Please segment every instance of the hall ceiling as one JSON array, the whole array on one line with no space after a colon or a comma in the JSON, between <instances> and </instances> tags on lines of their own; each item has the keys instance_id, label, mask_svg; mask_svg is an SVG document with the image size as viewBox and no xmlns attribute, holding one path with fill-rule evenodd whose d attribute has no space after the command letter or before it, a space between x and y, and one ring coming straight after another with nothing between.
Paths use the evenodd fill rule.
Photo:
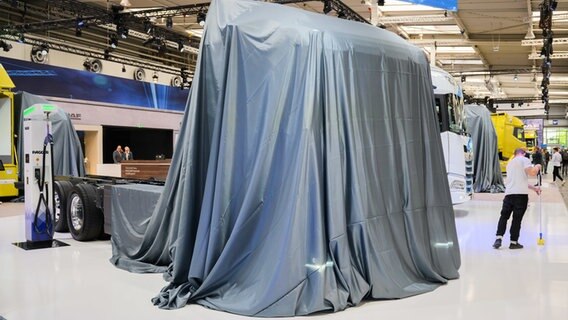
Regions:
<instances>
[{"instance_id":1,"label":"hall ceiling","mask_svg":"<svg viewBox=\"0 0 568 320\"><path fill-rule=\"evenodd\" d=\"M540 0L459 0L457 13L396 0L385 0L385 6L378 6L374 0L345 0L341 1L370 23L383 26L420 47L441 67L456 76L464 79L464 89L467 94L479 98L488 96L497 99L521 99L527 101L539 101L542 76L540 69L542 61L539 55L542 44L542 33L538 26ZM554 52L549 93L552 106L563 107L568 101L568 92L565 88L568 83L568 1L560 1L553 16ZM187 45L197 48L203 28L197 23L196 15L179 14L172 17L173 26L170 31L188 39ZM201 0L129 0L131 6L126 9L132 11L155 9L159 10L208 2ZM167 55L157 60L177 67L180 63L194 65L196 56L190 53L178 54L172 48ZM323 14L323 1L290 1L289 5ZM138 42L132 41L123 54L132 54L136 57L155 54L152 50L144 47ZM120 0L80 0L80 2L108 10L112 4L120 4ZM151 20L157 27L166 29L167 19L163 16ZM40 5L48 0L27 1ZM530 41L531 29L536 39ZM338 15L335 10L327 15ZM65 39L71 41L72 36Z\"/></svg>"}]
</instances>

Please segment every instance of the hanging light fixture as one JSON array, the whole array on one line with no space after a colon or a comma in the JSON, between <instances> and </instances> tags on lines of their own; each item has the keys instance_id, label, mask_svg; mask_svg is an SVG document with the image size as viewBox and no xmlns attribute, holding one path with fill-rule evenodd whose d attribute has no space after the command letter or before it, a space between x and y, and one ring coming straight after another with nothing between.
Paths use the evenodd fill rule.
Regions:
<instances>
[{"instance_id":1,"label":"hanging light fixture","mask_svg":"<svg viewBox=\"0 0 568 320\"><path fill-rule=\"evenodd\" d=\"M332 11L331 1L329 0L325 0L324 2L323 13L326 14L327 14Z\"/></svg>"},{"instance_id":2,"label":"hanging light fixture","mask_svg":"<svg viewBox=\"0 0 568 320\"><path fill-rule=\"evenodd\" d=\"M197 22L202 28L205 25L206 15L205 13L201 12L200 11L197 15Z\"/></svg>"},{"instance_id":3,"label":"hanging light fixture","mask_svg":"<svg viewBox=\"0 0 568 320\"><path fill-rule=\"evenodd\" d=\"M158 77L157 71L156 73L155 71L152 77L153 82L156 83L157 83L159 78Z\"/></svg>"}]
</instances>

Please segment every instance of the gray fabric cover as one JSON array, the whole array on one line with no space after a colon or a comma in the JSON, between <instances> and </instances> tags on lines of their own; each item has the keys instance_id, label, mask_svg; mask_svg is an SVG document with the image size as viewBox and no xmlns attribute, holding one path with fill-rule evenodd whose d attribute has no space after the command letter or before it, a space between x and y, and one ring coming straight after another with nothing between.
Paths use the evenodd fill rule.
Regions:
<instances>
[{"instance_id":1,"label":"gray fabric cover","mask_svg":"<svg viewBox=\"0 0 568 320\"><path fill-rule=\"evenodd\" d=\"M53 149L53 172L55 176L85 176L84 158L79 139L70 119L66 112L61 109L59 109L50 115L52 126L52 133L54 142ZM48 104L53 104L42 97L25 92L17 92L15 99L15 108L19 108L19 119L18 146L17 146L19 162L19 178L22 182L24 160L24 153L19 151L23 150L23 110L37 103Z\"/></svg>"},{"instance_id":2,"label":"gray fabric cover","mask_svg":"<svg viewBox=\"0 0 568 320\"><path fill-rule=\"evenodd\" d=\"M132 271L148 271L140 264L169 265L165 278L171 282L152 301L161 308L179 308L190 302L238 314L265 317L303 315L320 311L338 311L357 304L364 298L401 298L426 292L458 276L460 257L453 212L436 118L429 65L423 52L392 33L378 28L270 3L250 1L216 0L210 7L191 94L165 188L136 251L114 252L113 262L119 267Z\"/></svg>"},{"instance_id":3,"label":"gray fabric cover","mask_svg":"<svg viewBox=\"0 0 568 320\"><path fill-rule=\"evenodd\" d=\"M500 166L498 154L497 136L491 118L491 114L484 105L466 105L465 108L466 113L467 131L471 136L473 145L474 181L473 187L475 192L486 192L497 193L504 192L505 188Z\"/></svg>"},{"instance_id":4,"label":"gray fabric cover","mask_svg":"<svg viewBox=\"0 0 568 320\"><path fill-rule=\"evenodd\" d=\"M112 190L111 207L111 218L113 257L118 257L121 251L129 255L138 250L138 245L144 237L149 220L154 211L164 187L160 186L139 184L128 184L126 185L115 185L111 186ZM135 267L137 272L162 272L166 271L166 267L155 266L150 264L131 261L131 267ZM113 259L110 260L115 263Z\"/></svg>"}]
</instances>

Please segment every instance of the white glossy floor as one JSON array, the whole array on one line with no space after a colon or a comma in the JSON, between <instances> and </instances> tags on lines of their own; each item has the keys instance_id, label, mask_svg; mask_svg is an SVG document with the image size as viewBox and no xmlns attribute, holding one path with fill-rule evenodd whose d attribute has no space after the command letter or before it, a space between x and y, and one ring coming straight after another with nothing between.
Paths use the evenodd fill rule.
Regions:
<instances>
[{"instance_id":1,"label":"white glossy floor","mask_svg":"<svg viewBox=\"0 0 568 320\"><path fill-rule=\"evenodd\" d=\"M508 250L508 233L502 249L495 250L491 248L503 195L477 195L474 200L456 207L456 219L462 256L461 278L453 281L431 293L396 301L369 301L360 306L333 314L322 314L298 319L461 319L568 319L568 214L557 187L546 185L543 200L545 246L537 246L538 228L538 198L533 196L523 223L520 242L526 246L521 250ZM111 254L110 242L106 241L79 243L69 239L68 235L62 234L57 237L72 245L64 248L30 251L23 251L10 243L24 240L22 204L0 204L0 316L8 320L93 319L196 319L200 320L245 318L192 305L176 311L159 310L149 301L165 283L158 274L132 274L115 268L107 261Z\"/></svg>"}]
</instances>

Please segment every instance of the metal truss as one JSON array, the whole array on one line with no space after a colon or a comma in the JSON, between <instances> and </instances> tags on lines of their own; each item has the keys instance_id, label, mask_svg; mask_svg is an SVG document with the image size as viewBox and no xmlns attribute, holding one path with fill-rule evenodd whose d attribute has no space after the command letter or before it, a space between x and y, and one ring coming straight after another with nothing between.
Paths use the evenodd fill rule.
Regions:
<instances>
[{"instance_id":1,"label":"metal truss","mask_svg":"<svg viewBox=\"0 0 568 320\"><path fill-rule=\"evenodd\" d=\"M144 10L132 11L127 11L138 18L158 18L180 16L187 16L196 15L199 13L205 13L209 10L210 3L201 3L197 4L193 4L162 8Z\"/></svg>"},{"instance_id":2,"label":"metal truss","mask_svg":"<svg viewBox=\"0 0 568 320\"><path fill-rule=\"evenodd\" d=\"M313 1L324 2L329 1L332 9L333 10L339 13L340 12L344 14L345 19L370 24L370 21L369 21L360 15L340 0L273 0L272 3L285 4L289 4L309 2Z\"/></svg>"},{"instance_id":3,"label":"metal truss","mask_svg":"<svg viewBox=\"0 0 568 320\"><path fill-rule=\"evenodd\" d=\"M103 8L74 0L47 0L46 2L52 11L61 12L70 17L67 19L51 20L35 23L0 26L0 32L6 34L63 29L75 28L77 23L78 18L85 20L90 25L95 26L112 23L116 25L119 23L126 26L131 30L141 32L147 32L146 27L149 20L144 15L144 11L140 11L136 13L125 11L123 7L115 6L107 10ZM173 42L177 42L181 40L187 40L188 36L182 35L167 29L152 25L152 36ZM156 9L152 9L147 12L156 12ZM2 2L7 2L11 3L11 1L2 0Z\"/></svg>"},{"instance_id":4,"label":"metal truss","mask_svg":"<svg viewBox=\"0 0 568 320\"><path fill-rule=\"evenodd\" d=\"M385 24L394 24L415 23L424 23L439 22L443 22L454 21L454 18L452 16L448 16L441 14L443 15L434 15L412 16L382 16L378 17L378 22Z\"/></svg>"},{"instance_id":5,"label":"metal truss","mask_svg":"<svg viewBox=\"0 0 568 320\"><path fill-rule=\"evenodd\" d=\"M543 39L535 39L533 40L522 40L521 43L522 46L542 46L543 44ZM552 44L555 45L563 45L568 44L568 38L553 38Z\"/></svg>"},{"instance_id":6,"label":"metal truss","mask_svg":"<svg viewBox=\"0 0 568 320\"><path fill-rule=\"evenodd\" d=\"M136 59L136 60L125 56L112 54L109 56L105 57L105 54L89 48L68 45L57 39L51 38L46 40L27 37L23 42L30 45L38 46L47 44L50 49L74 54L86 57L99 59L142 68L154 71L158 71L174 75L179 75L181 69L179 68L151 62L146 60ZM0 35L0 39L15 41L19 41L17 37L12 35Z\"/></svg>"},{"instance_id":7,"label":"metal truss","mask_svg":"<svg viewBox=\"0 0 568 320\"><path fill-rule=\"evenodd\" d=\"M550 54L550 59L568 59L568 52L564 52L562 53L555 53L551 55ZM528 56L528 59L540 59L543 57L538 53L533 53Z\"/></svg>"}]
</instances>

